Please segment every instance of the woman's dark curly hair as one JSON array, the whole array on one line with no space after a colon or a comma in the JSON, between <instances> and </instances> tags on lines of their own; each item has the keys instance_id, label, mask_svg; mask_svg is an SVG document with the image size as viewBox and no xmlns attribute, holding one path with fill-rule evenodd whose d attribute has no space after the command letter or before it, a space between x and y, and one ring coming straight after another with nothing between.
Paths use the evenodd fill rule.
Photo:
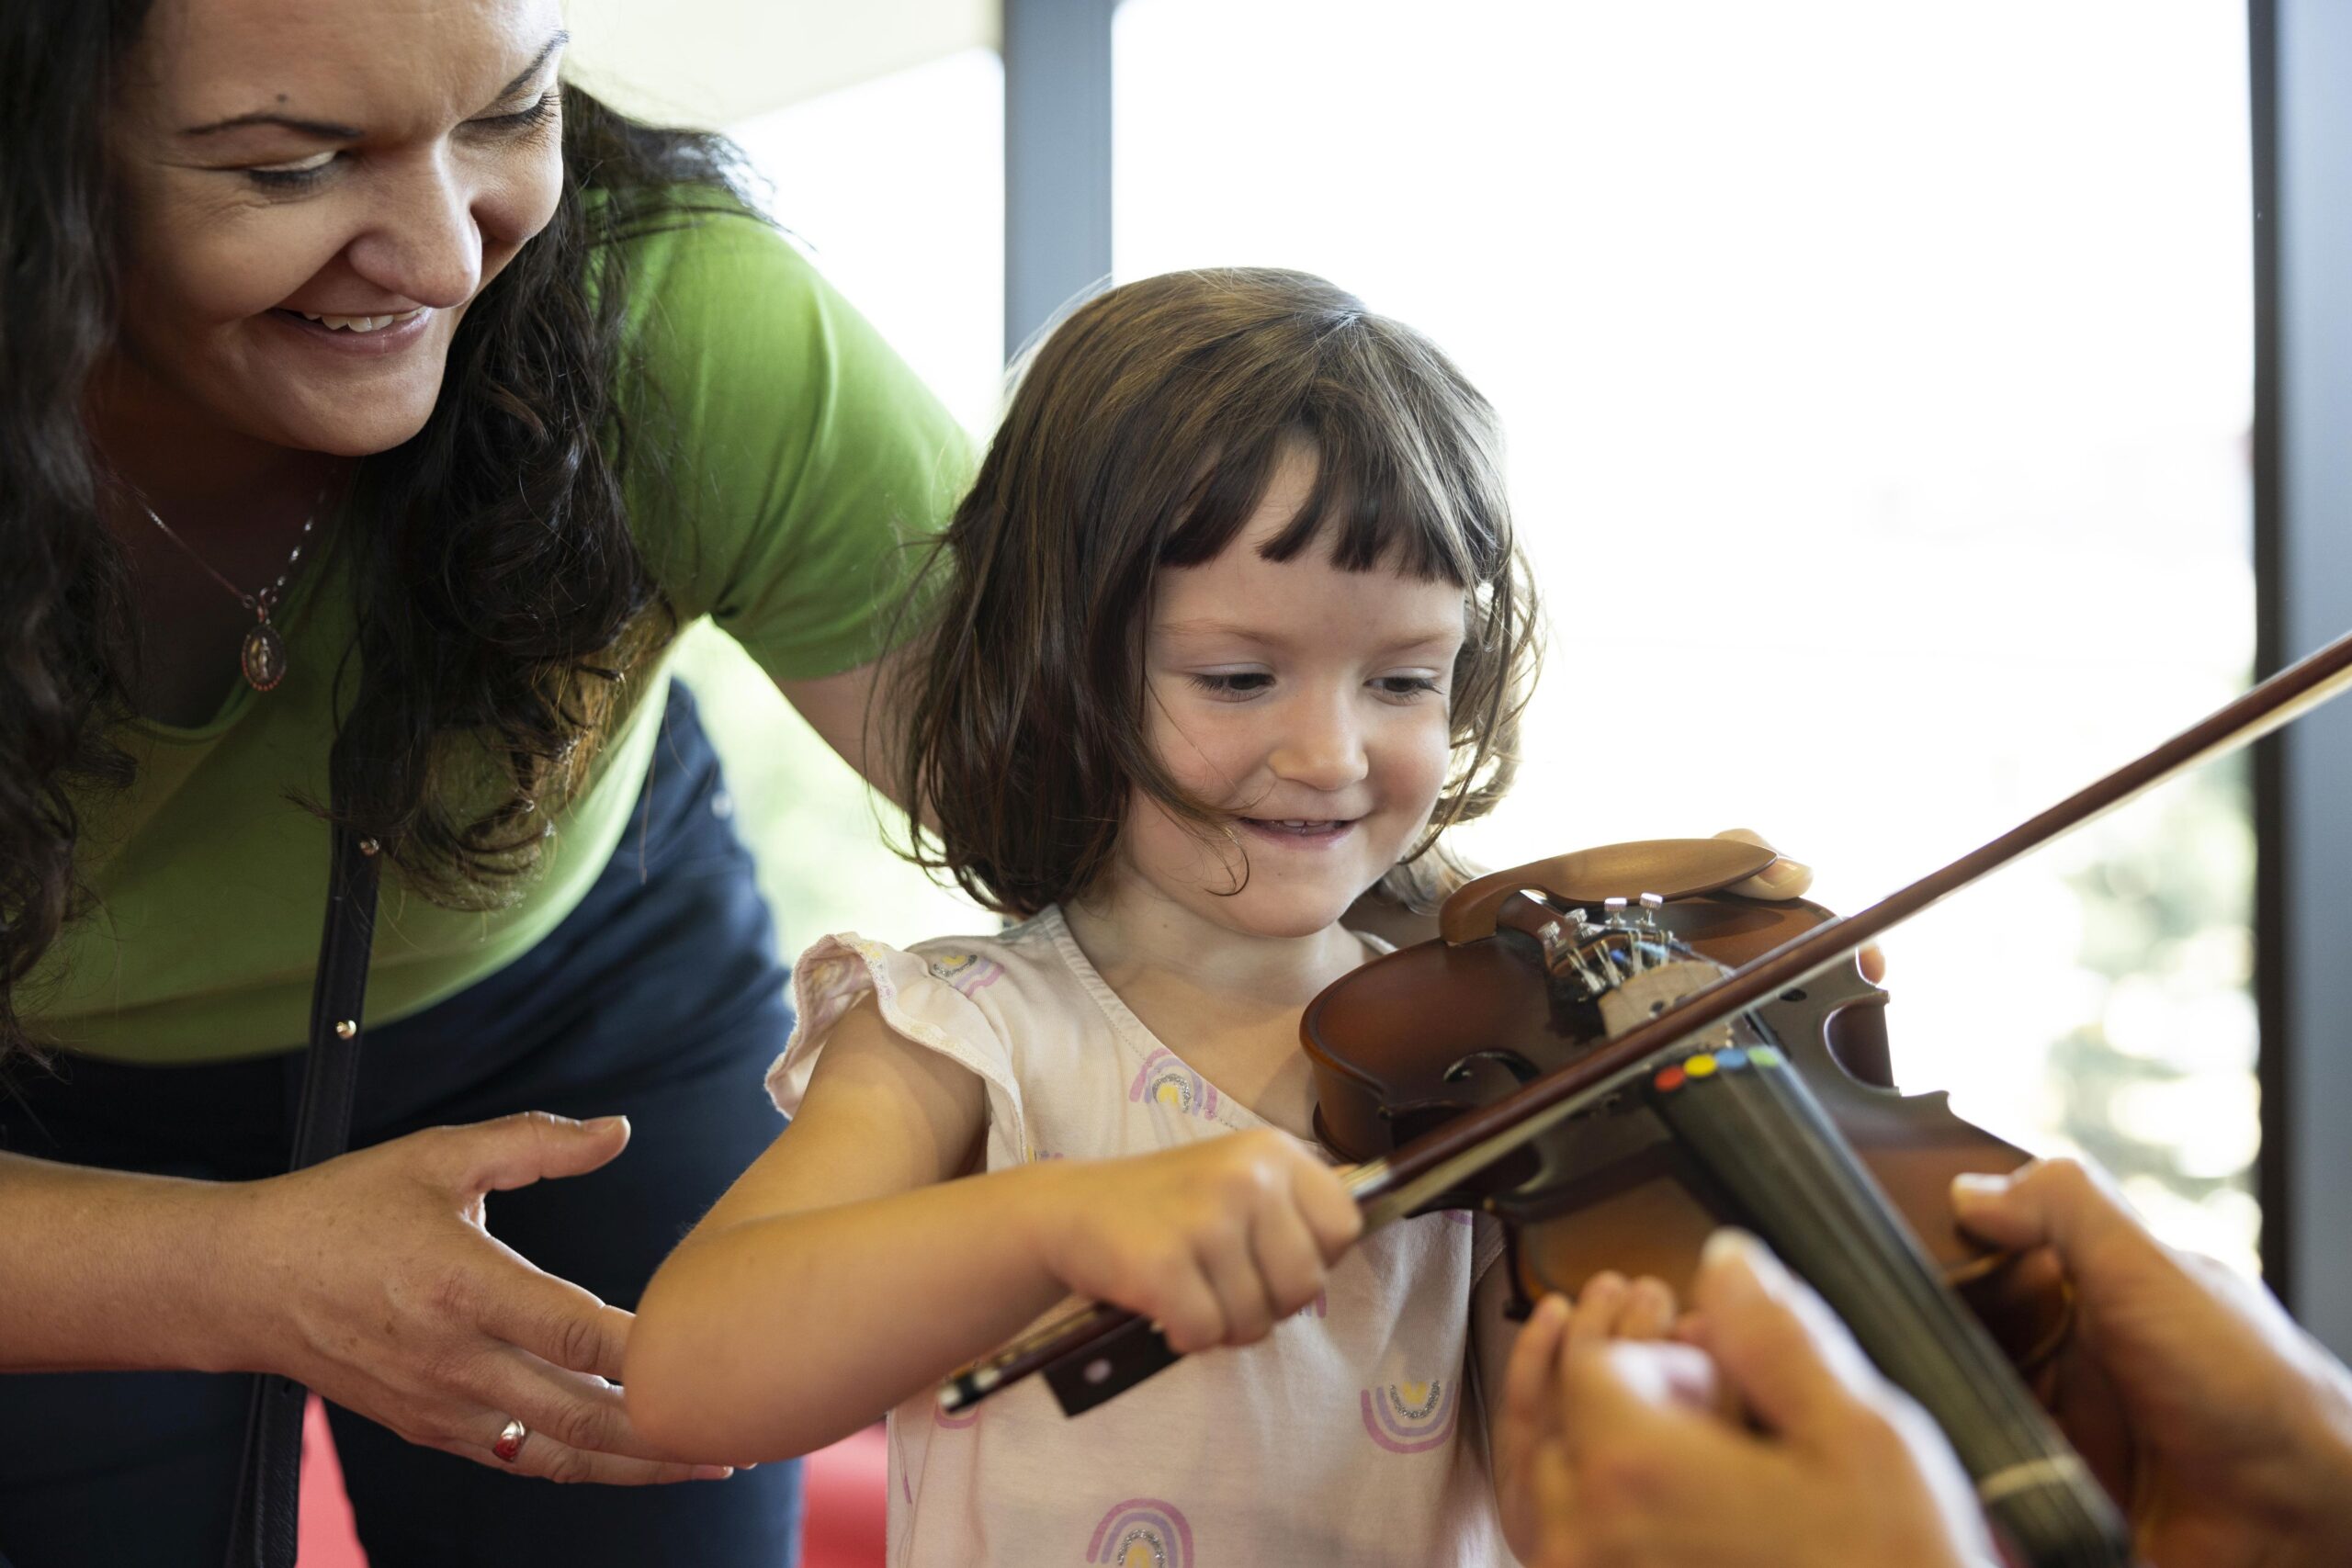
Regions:
<instances>
[{"instance_id":1,"label":"woman's dark curly hair","mask_svg":"<svg viewBox=\"0 0 2352 1568\"><path fill-rule=\"evenodd\" d=\"M416 437L361 464L342 548L354 549L359 684L332 753L336 816L380 843L409 886L439 903L484 908L510 900L538 860L547 812L581 781L625 694L627 671L675 628L631 535L621 492L629 411L620 404L624 241L712 211L742 212L740 155L723 137L642 126L567 85L562 96L564 180L554 220L476 298L458 327L435 408ZM130 784L133 764L108 732L128 712L128 673L138 652L126 565L100 516L107 473L81 418L85 389L117 332L117 227L104 140L114 85L153 0L15 0L0 7L0 1055L27 1041L15 990L85 900L74 870L79 798Z\"/></svg>"}]
</instances>

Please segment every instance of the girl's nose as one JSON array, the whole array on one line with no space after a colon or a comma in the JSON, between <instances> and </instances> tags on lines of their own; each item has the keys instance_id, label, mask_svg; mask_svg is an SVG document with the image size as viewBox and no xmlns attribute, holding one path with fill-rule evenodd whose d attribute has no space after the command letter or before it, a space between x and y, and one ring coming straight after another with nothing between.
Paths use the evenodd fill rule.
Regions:
<instances>
[{"instance_id":1,"label":"girl's nose","mask_svg":"<svg viewBox=\"0 0 2352 1568\"><path fill-rule=\"evenodd\" d=\"M1273 772L1284 780L1322 791L1336 791L1360 782L1368 773L1368 761L1361 728L1345 698L1298 704L1269 761Z\"/></svg>"},{"instance_id":2,"label":"girl's nose","mask_svg":"<svg viewBox=\"0 0 2352 1568\"><path fill-rule=\"evenodd\" d=\"M375 224L351 243L346 255L353 269L381 288L427 306L449 310L469 301L480 285L482 261L482 232L473 211L475 193L447 159L421 159L389 180L381 194Z\"/></svg>"}]
</instances>

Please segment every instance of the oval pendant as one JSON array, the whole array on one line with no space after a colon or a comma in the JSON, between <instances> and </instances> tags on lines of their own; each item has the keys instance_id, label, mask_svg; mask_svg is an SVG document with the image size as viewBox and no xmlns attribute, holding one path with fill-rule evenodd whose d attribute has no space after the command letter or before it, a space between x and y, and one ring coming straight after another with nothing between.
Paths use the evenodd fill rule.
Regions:
<instances>
[{"instance_id":1,"label":"oval pendant","mask_svg":"<svg viewBox=\"0 0 2352 1568\"><path fill-rule=\"evenodd\" d=\"M253 688L266 693L279 684L287 672L288 661L286 647L281 637L268 623L265 621L256 625L244 637L241 652L241 662L243 675Z\"/></svg>"}]
</instances>

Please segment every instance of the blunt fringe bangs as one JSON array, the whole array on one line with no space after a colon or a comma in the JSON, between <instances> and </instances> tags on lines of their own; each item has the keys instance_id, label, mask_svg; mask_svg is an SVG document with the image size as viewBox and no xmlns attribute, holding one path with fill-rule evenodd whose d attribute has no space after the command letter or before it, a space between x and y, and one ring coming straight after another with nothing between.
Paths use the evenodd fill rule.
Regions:
<instances>
[{"instance_id":1,"label":"blunt fringe bangs","mask_svg":"<svg viewBox=\"0 0 2352 1568\"><path fill-rule=\"evenodd\" d=\"M1166 275L1108 290L1077 309L1035 351L976 482L928 559L910 604L928 625L894 701L910 726L899 779L905 799L923 801L935 825L913 832L907 854L990 908L1022 917L1085 891L1106 868L1135 789L1209 835L1230 830L1224 814L1180 791L1143 739L1144 648L1155 573L1216 559L1254 515L1284 455L1303 448L1316 458L1315 483L1296 516L1261 553L1281 562L1319 547L1344 571L1385 570L1463 587L1468 598L1466 637L1452 677L1451 765L1427 835L1383 887L1400 901L1424 908L1449 879L1440 832L1490 810L1509 787L1539 648L1532 589L1509 519L1498 424L1488 403L1430 341L1316 276L1272 269L1221 269Z\"/></svg>"}]
</instances>

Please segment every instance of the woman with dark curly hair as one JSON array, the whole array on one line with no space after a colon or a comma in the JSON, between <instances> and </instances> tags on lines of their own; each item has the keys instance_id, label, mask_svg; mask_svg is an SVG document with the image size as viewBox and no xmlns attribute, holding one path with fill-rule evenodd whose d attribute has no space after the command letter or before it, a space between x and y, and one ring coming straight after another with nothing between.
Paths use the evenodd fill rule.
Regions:
<instances>
[{"instance_id":1,"label":"woman with dark curly hair","mask_svg":"<svg viewBox=\"0 0 2352 1568\"><path fill-rule=\"evenodd\" d=\"M707 614L735 636L852 764L868 769L864 724L907 537L944 519L967 463L962 434L885 345L740 196L724 141L638 125L558 81L562 39L556 0L18 0L0 9L0 1565L219 1563L245 1463L253 1371L324 1393L374 1562L782 1564L797 1538L797 1477L783 1465L707 1487L544 1488L521 1477L644 1484L724 1474L668 1462L636 1435L613 1388L636 1294L665 1252L775 1131L746 1094L789 1031L775 936L723 810L714 756L662 664L676 630ZM355 1033L358 1017L308 1018L331 860L347 843L382 875L348 1154L285 1175L309 1035Z\"/></svg>"}]
</instances>

